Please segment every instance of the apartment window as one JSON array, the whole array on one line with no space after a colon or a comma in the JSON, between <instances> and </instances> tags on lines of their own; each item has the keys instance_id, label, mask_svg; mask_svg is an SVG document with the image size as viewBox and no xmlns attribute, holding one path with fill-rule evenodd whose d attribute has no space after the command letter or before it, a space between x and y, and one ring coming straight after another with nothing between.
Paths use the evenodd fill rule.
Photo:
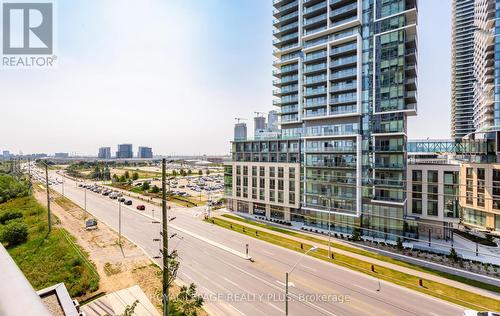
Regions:
<instances>
[{"instance_id":1,"label":"apartment window","mask_svg":"<svg viewBox=\"0 0 500 316\"><path fill-rule=\"evenodd\" d=\"M248 166L243 166L243 175L247 176L248 174Z\"/></svg>"},{"instance_id":2,"label":"apartment window","mask_svg":"<svg viewBox=\"0 0 500 316\"><path fill-rule=\"evenodd\" d=\"M265 177L265 167L259 167L259 173L260 177Z\"/></svg>"},{"instance_id":3,"label":"apartment window","mask_svg":"<svg viewBox=\"0 0 500 316\"><path fill-rule=\"evenodd\" d=\"M473 176L473 168L468 167L467 169L466 167L466 178L472 178Z\"/></svg>"},{"instance_id":4,"label":"apartment window","mask_svg":"<svg viewBox=\"0 0 500 316\"><path fill-rule=\"evenodd\" d=\"M278 191L278 203L283 203L284 201L284 192L282 191Z\"/></svg>"},{"instance_id":5,"label":"apartment window","mask_svg":"<svg viewBox=\"0 0 500 316\"><path fill-rule=\"evenodd\" d=\"M248 177L243 177L243 185L244 187L248 187Z\"/></svg>"},{"instance_id":6,"label":"apartment window","mask_svg":"<svg viewBox=\"0 0 500 316\"><path fill-rule=\"evenodd\" d=\"M477 171L477 178L483 180L485 179L485 169L483 168L478 168Z\"/></svg>"},{"instance_id":7,"label":"apartment window","mask_svg":"<svg viewBox=\"0 0 500 316\"><path fill-rule=\"evenodd\" d=\"M428 183L438 183L438 171L430 170L429 170L427 174L427 179Z\"/></svg>"},{"instance_id":8,"label":"apartment window","mask_svg":"<svg viewBox=\"0 0 500 316\"><path fill-rule=\"evenodd\" d=\"M270 167L269 170L270 177L275 177L275 167Z\"/></svg>"},{"instance_id":9,"label":"apartment window","mask_svg":"<svg viewBox=\"0 0 500 316\"><path fill-rule=\"evenodd\" d=\"M463 221L471 224L484 227L486 224L486 213L481 211L467 208L463 208Z\"/></svg>"},{"instance_id":10,"label":"apartment window","mask_svg":"<svg viewBox=\"0 0 500 316\"><path fill-rule=\"evenodd\" d=\"M236 185L239 186L241 185L241 176L237 177L236 178Z\"/></svg>"},{"instance_id":11,"label":"apartment window","mask_svg":"<svg viewBox=\"0 0 500 316\"><path fill-rule=\"evenodd\" d=\"M241 197L241 187L237 187L236 190L236 195L237 197Z\"/></svg>"},{"instance_id":12,"label":"apartment window","mask_svg":"<svg viewBox=\"0 0 500 316\"><path fill-rule=\"evenodd\" d=\"M239 166L236 166L236 173L237 175L241 175L241 166L237 165Z\"/></svg>"},{"instance_id":13,"label":"apartment window","mask_svg":"<svg viewBox=\"0 0 500 316\"><path fill-rule=\"evenodd\" d=\"M282 180L278 180L278 190L284 190L284 181Z\"/></svg>"},{"instance_id":14,"label":"apartment window","mask_svg":"<svg viewBox=\"0 0 500 316\"><path fill-rule=\"evenodd\" d=\"M265 179L263 178L259 178L259 184L260 188L265 188Z\"/></svg>"},{"instance_id":15,"label":"apartment window","mask_svg":"<svg viewBox=\"0 0 500 316\"><path fill-rule=\"evenodd\" d=\"M257 176L257 167L256 166L252 166L252 176L255 177Z\"/></svg>"},{"instance_id":16,"label":"apartment window","mask_svg":"<svg viewBox=\"0 0 500 316\"><path fill-rule=\"evenodd\" d=\"M484 194L478 194L477 197L477 205L480 207L484 207L485 203L485 201Z\"/></svg>"},{"instance_id":17,"label":"apartment window","mask_svg":"<svg viewBox=\"0 0 500 316\"><path fill-rule=\"evenodd\" d=\"M420 170L413 170L412 173L412 181L415 182L421 182L422 180L422 171Z\"/></svg>"},{"instance_id":18,"label":"apartment window","mask_svg":"<svg viewBox=\"0 0 500 316\"><path fill-rule=\"evenodd\" d=\"M269 193L270 194L269 198L271 202L274 202L275 200L275 190L270 190Z\"/></svg>"},{"instance_id":19,"label":"apartment window","mask_svg":"<svg viewBox=\"0 0 500 316\"><path fill-rule=\"evenodd\" d=\"M257 179L258 178L254 177L252 179L252 187L256 188L257 186Z\"/></svg>"},{"instance_id":20,"label":"apartment window","mask_svg":"<svg viewBox=\"0 0 500 316\"><path fill-rule=\"evenodd\" d=\"M295 204L295 196L296 196L294 192L289 192L289 203L291 204ZM499 228L500 230L500 227Z\"/></svg>"},{"instance_id":21,"label":"apartment window","mask_svg":"<svg viewBox=\"0 0 500 316\"><path fill-rule=\"evenodd\" d=\"M420 200L412 200L412 213L417 214L422 214L422 201Z\"/></svg>"},{"instance_id":22,"label":"apartment window","mask_svg":"<svg viewBox=\"0 0 500 316\"><path fill-rule=\"evenodd\" d=\"M290 179L294 179L295 177L295 169L294 167L290 167L289 170L289 177Z\"/></svg>"},{"instance_id":23,"label":"apartment window","mask_svg":"<svg viewBox=\"0 0 500 316\"><path fill-rule=\"evenodd\" d=\"M256 188L252 188L252 199L257 199L257 190Z\"/></svg>"},{"instance_id":24,"label":"apartment window","mask_svg":"<svg viewBox=\"0 0 500 316\"><path fill-rule=\"evenodd\" d=\"M284 169L282 167L278 167L278 176L279 178L283 178L284 176Z\"/></svg>"},{"instance_id":25,"label":"apartment window","mask_svg":"<svg viewBox=\"0 0 500 316\"><path fill-rule=\"evenodd\" d=\"M259 189L259 199L263 201L265 200L265 190L263 189Z\"/></svg>"},{"instance_id":26,"label":"apartment window","mask_svg":"<svg viewBox=\"0 0 500 316\"><path fill-rule=\"evenodd\" d=\"M428 201L427 204L427 214L430 216L437 216L438 214L438 202L436 201Z\"/></svg>"},{"instance_id":27,"label":"apartment window","mask_svg":"<svg viewBox=\"0 0 500 316\"><path fill-rule=\"evenodd\" d=\"M271 182L269 182L270 184L270 189L275 189L276 187L276 181L277 180L273 179L268 180Z\"/></svg>"},{"instance_id":28,"label":"apartment window","mask_svg":"<svg viewBox=\"0 0 500 316\"><path fill-rule=\"evenodd\" d=\"M295 189L295 181L289 181L289 191L295 191L296 187Z\"/></svg>"},{"instance_id":29,"label":"apartment window","mask_svg":"<svg viewBox=\"0 0 500 316\"><path fill-rule=\"evenodd\" d=\"M248 198L248 187L243 187L243 198Z\"/></svg>"}]
</instances>

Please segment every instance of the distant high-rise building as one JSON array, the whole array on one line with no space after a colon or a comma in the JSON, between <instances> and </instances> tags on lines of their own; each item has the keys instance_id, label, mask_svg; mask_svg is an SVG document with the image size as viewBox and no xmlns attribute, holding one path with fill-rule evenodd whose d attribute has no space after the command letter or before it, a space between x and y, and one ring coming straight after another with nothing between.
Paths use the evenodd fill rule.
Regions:
<instances>
[{"instance_id":1,"label":"distant high-rise building","mask_svg":"<svg viewBox=\"0 0 500 316\"><path fill-rule=\"evenodd\" d=\"M133 158L133 148L132 144L119 144L118 146L118 150L116 153L116 158L119 159L129 158Z\"/></svg>"},{"instance_id":2,"label":"distant high-rise building","mask_svg":"<svg viewBox=\"0 0 500 316\"><path fill-rule=\"evenodd\" d=\"M496 0L476 0L474 7L474 52L473 56L474 92L473 119L474 126L476 131L480 132L500 129L500 44L499 37L500 33L499 20L496 19L500 14L500 3Z\"/></svg>"},{"instance_id":3,"label":"distant high-rise building","mask_svg":"<svg viewBox=\"0 0 500 316\"><path fill-rule=\"evenodd\" d=\"M246 140L247 138L247 128L246 123L236 123L234 127L234 139L237 140Z\"/></svg>"},{"instance_id":4,"label":"distant high-rise building","mask_svg":"<svg viewBox=\"0 0 500 316\"><path fill-rule=\"evenodd\" d=\"M138 153L137 157L140 158L153 158L152 148L150 147L145 147L139 146L138 149Z\"/></svg>"},{"instance_id":5,"label":"distant high-rise building","mask_svg":"<svg viewBox=\"0 0 500 316\"><path fill-rule=\"evenodd\" d=\"M452 81L451 104L451 138L460 138L474 131L473 117L474 81L473 69L474 41L474 0L453 0L452 7Z\"/></svg>"},{"instance_id":6,"label":"distant high-rise building","mask_svg":"<svg viewBox=\"0 0 500 316\"><path fill-rule=\"evenodd\" d=\"M98 158L103 159L111 159L111 148L109 147L100 147L99 150L98 154Z\"/></svg>"},{"instance_id":7,"label":"distant high-rise building","mask_svg":"<svg viewBox=\"0 0 500 316\"><path fill-rule=\"evenodd\" d=\"M5 149L2 153L2 156L4 160L9 160L11 157L10 151L6 150Z\"/></svg>"},{"instance_id":8,"label":"distant high-rise building","mask_svg":"<svg viewBox=\"0 0 500 316\"><path fill-rule=\"evenodd\" d=\"M266 118L263 116L256 116L254 119L254 131L255 135L256 135L265 131L266 129Z\"/></svg>"},{"instance_id":9,"label":"distant high-rise building","mask_svg":"<svg viewBox=\"0 0 500 316\"><path fill-rule=\"evenodd\" d=\"M273 110L268 113L268 120L267 127L270 132L274 132L278 131L279 128L278 123L278 111L274 110Z\"/></svg>"},{"instance_id":10,"label":"distant high-rise building","mask_svg":"<svg viewBox=\"0 0 500 316\"><path fill-rule=\"evenodd\" d=\"M69 153L61 152L56 153L54 154L55 158L67 158L69 157Z\"/></svg>"}]
</instances>

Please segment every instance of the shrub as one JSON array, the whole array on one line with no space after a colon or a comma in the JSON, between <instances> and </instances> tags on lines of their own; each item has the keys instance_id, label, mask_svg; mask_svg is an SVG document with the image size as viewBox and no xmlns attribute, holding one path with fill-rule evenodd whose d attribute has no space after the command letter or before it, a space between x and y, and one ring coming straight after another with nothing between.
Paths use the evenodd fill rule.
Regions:
<instances>
[{"instance_id":1,"label":"shrub","mask_svg":"<svg viewBox=\"0 0 500 316\"><path fill-rule=\"evenodd\" d=\"M9 247L18 245L27 241L28 233L28 226L24 222L20 221L11 221L4 226L0 234L0 240L3 242L7 242Z\"/></svg>"},{"instance_id":2,"label":"shrub","mask_svg":"<svg viewBox=\"0 0 500 316\"><path fill-rule=\"evenodd\" d=\"M354 228L352 232L352 235L351 240L355 241L359 241L360 239L360 229L358 228Z\"/></svg>"},{"instance_id":3,"label":"shrub","mask_svg":"<svg viewBox=\"0 0 500 316\"><path fill-rule=\"evenodd\" d=\"M18 211L9 210L2 213L0 213L0 224L4 225L7 221L23 217L22 213Z\"/></svg>"}]
</instances>

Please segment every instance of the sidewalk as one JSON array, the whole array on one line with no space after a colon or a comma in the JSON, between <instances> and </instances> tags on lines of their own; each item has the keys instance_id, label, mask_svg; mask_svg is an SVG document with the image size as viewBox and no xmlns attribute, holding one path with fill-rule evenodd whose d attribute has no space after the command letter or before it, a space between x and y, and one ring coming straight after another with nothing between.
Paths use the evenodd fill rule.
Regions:
<instances>
[{"instance_id":1,"label":"sidewalk","mask_svg":"<svg viewBox=\"0 0 500 316\"><path fill-rule=\"evenodd\" d=\"M350 244L335 240L332 244L333 253L339 253L354 258L376 265L392 269L424 279L430 280L465 290L498 300L500 300L500 296L496 293L442 277L402 266L388 262L383 261L362 255L335 248L335 244L341 244L349 247L356 248ZM318 244L308 240L292 236L261 227L251 225L246 223L221 216L221 214L213 215L215 217L240 225L251 228L256 229L285 238L306 244L313 245L326 250L328 249L328 245ZM322 239L328 241L328 237L314 235L315 238Z\"/></svg>"}]
</instances>

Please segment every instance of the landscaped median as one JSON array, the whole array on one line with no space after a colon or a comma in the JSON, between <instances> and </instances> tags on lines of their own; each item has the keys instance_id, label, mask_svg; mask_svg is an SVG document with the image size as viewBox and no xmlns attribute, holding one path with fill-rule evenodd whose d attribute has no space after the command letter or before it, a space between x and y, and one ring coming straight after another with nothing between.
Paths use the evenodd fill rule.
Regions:
<instances>
[{"instance_id":1,"label":"landscaped median","mask_svg":"<svg viewBox=\"0 0 500 316\"><path fill-rule=\"evenodd\" d=\"M381 266L373 265L368 262L339 253L335 253L335 259L329 258L326 250L321 248L314 252L308 254L319 259L326 261L364 273L380 279L384 280L442 299L465 307L480 310L500 310L500 302L497 300L434 281L420 278L400 271ZM231 218L245 222L255 226L251 228L247 225L235 223L231 221L220 218L211 218L208 221L216 225L268 242L299 252L303 252L312 247L312 245L264 231L258 227L269 229L297 237L315 242L321 244L325 244L324 240L286 230L260 223L256 223L251 221L232 216ZM395 263L399 263L408 267L415 268L413 266L387 257L351 247L336 244L335 247L340 248L340 245L346 250L373 257L377 257L377 259ZM498 292L498 287L494 287L489 289Z\"/></svg>"}]
</instances>

